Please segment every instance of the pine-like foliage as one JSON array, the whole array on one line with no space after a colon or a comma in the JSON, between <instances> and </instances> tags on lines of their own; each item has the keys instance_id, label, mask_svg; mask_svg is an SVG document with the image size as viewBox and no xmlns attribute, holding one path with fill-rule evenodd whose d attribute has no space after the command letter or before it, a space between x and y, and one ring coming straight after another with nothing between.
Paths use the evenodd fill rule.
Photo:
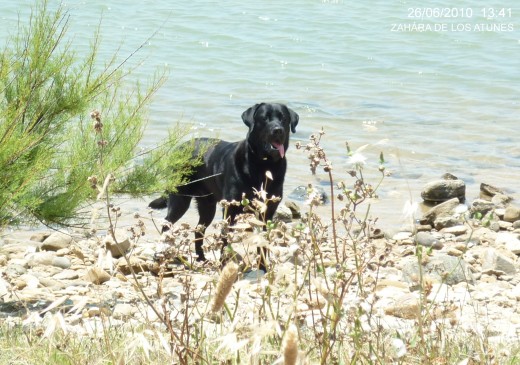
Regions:
<instances>
[{"instance_id":1,"label":"pine-like foliage","mask_svg":"<svg viewBox=\"0 0 520 365\"><path fill-rule=\"evenodd\" d=\"M155 75L149 87L143 89L136 81L134 86L129 83L131 73L124 70L125 63L116 63L116 55L101 66L97 56L100 42L99 30L94 35L87 56L79 57L65 37L70 17L60 8L53 13L49 10L46 2L42 2L33 10L29 23L20 25L17 36L11 38L0 55L0 226L30 219L61 224L86 221L89 217L82 217L77 213L88 201L96 198L107 176L114 176L118 183L114 184L134 193L143 194L172 187L183 179L178 170L169 166L185 166L191 155L189 148L178 148L178 142L187 134L179 128L170 131L169 137L149 155L143 153L136 159L137 148L146 125L146 109L151 97L164 80L164 74Z\"/></svg>"}]
</instances>

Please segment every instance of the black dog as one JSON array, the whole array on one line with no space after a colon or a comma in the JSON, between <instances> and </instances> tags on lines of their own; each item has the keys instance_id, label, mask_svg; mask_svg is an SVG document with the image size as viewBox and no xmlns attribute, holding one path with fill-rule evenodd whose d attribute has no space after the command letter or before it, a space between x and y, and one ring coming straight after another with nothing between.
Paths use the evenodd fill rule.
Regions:
<instances>
[{"instance_id":1,"label":"black dog","mask_svg":"<svg viewBox=\"0 0 520 365\"><path fill-rule=\"evenodd\" d=\"M151 202L149 206L155 209L168 208L166 219L173 224L183 216L189 207L192 197L196 199L199 216L199 225L203 227L202 231L195 233L197 261L206 261L202 247L205 228L209 226L215 216L217 203L223 199L241 201L243 193L251 201L254 196L254 189L260 190L263 184L269 198L273 195L281 198L283 194L283 184L287 166L285 153L288 148L290 130L294 133L300 117L285 105L261 103L246 110L242 115L243 121L249 128L246 139L238 142L227 142L222 140L201 138L195 140L194 159L202 155L202 164L196 166L188 178L190 182L177 188L177 192L169 194L168 198L160 198ZM242 213L242 207L230 206L228 212L231 224L234 223L236 215ZM267 206L266 219L271 220L279 203L272 203ZM272 180L266 183L266 171L271 172ZM264 260L260 259L260 268L266 271Z\"/></svg>"}]
</instances>

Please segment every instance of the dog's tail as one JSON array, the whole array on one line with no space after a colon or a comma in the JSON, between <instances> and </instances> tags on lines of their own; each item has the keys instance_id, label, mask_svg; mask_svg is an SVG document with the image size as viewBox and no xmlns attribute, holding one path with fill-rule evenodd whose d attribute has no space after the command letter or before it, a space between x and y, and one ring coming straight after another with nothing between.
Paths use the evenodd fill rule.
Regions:
<instances>
[{"instance_id":1,"label":"dog's tail","mask_svg":"<svg viewBox=\"0 0 520 365\"><path fill-rule=\"evenodd\" d=\"M149 207L153 209L163 209L167 208L167 198L165 197L161 197L157 199L156 199L149 203Z\"/></svg>"}]
</instances>

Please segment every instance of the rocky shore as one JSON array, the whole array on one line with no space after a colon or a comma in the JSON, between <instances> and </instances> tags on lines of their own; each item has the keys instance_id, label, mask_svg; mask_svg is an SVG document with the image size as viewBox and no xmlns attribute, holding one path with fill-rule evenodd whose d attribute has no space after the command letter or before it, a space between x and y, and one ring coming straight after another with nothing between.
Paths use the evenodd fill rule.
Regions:
<instances>
[{"instance_id":1,"label":"rocky shore","mask_svg":"<svg viewBox=\"0 0 520 365\"><path fill-rule=\"evenodd\" d=\"M354 279L344 301L346 307L367 306L371 316L363 319L367 332L378 326L403 333L415 327L422 298L419 283L423 283L424 296L433 314L432 323L442 324L461 332L500 342L517 341L520 330L520 207L499 189L483 184L480 198L467 203L460 179L445 178L427 185L421 196L427 202L436 203L419 220L389 232L375 231L368 244L377 252L384 252L384 263L371 271L363 283L372 293L360 300ZM157 255L164 247L163 239L149 220L136 218L140 223L133 225L133 234L122 228L117 230L117 244L109 237L99 233L35 231L4 231L0 239L0 321L12 325L21 323L25 326L46 326L59 311L64 319L61 325L78 334L91 334L101 330L100 317L111 317L111 325L126 325L157 321L157 316L136 288L136 280L149 298L157 305L163 296L168 296L173 306L181 308L194 298L193 306L208 302L211 291L207 289L217 281L218 265L195 265L195 271L183 265L172 264L170 273L159 281ZM316 326L312 319L316 311L324 307L328 298L314 282L310 289L315 295L298 297L296 304L292 295L279 295L276 299L281 308L281 319L287 319L295 312L303 326ZM276 280L283 281L284 276L294 272L294 265L306 265L299 257L295 241L290 239L288 244L273 247ZM265 280L254 271L247 276L241 276L236 284L242 292L240 306L245 314L260 301ZM321 248L328 270L336 270L331 242L324 242ZM132 240L138 227L147 234L136 241ZM186 298L187 279L193 292ZM193 322L202 316L194 312ZM346 259L345 265L354 264L352 259ZM303 204L292 202L291 207L298 206Z\"/></svg>"}]
</instances>

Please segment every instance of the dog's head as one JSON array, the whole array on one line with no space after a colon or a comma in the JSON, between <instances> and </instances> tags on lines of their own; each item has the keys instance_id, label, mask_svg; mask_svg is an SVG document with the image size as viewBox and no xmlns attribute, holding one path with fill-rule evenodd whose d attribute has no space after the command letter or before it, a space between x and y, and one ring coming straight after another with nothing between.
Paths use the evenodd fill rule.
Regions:
<instances>
[{"instance_id":1,"label":"dog's head","mask_svg":"<svg viewBox=\"0 0 520 365\"><path fill-rule=\"evenodd\" d=\"M261 103L253 106L243 112L242 117L245 124L250 128L247 137L248 143L254 154L265 160L277 161L284 158L287 149L289 145L289 139L290 131L294 132L299 120L299 115L283 104L277 104Z\"/></svg>"}]
</instances>

